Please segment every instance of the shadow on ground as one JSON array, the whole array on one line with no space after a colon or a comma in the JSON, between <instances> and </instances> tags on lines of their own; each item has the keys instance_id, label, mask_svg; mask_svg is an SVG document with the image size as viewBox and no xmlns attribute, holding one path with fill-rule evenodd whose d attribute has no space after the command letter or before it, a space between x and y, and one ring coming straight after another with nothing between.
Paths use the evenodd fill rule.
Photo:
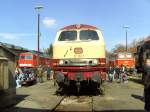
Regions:
<instances>
[{"instance_id":1,"label":"shadow on ground","mask_svg":"<svg viewBox=\"0 0 150 112\"><path fill-rule=\"evenodd\" d=\"M144 102L144 97L139 95L133 94L131 96L136 99L140 100Z\"/></svg>"},{"instance_id":2,"label":"shadow on ground","mask_svg":"<svg viewBox=\"0 0 150 112\"><path fill-rule=\"evenodd\" d=\"M81 88L79 92L77 89L78 88L72 88L74 87L71 88L63 89L59 91L56 91L56 95L63 96L93 96L104 95L104 91L102 94L102 91L101 93L99 89L91 88L92 87Z\"/></svg>"},{"instance_id":3,"label":"shadow on ground","mask_svg":"<svg viewBox=\"0 0 150 112\"><path fill-rule=\"evenodd\" d=\"M14 106L18 104L25 99L28 95L16 95L14 100L15 100L13 104L4 108L1 109L0 112L2 111L3 112L3 111L6 112L10 112L12 111L7 111L11 108L12 109L16 108ZM13 111L16 112L21 112L19 111Z\"/></svg>"},{"instance_id":4,"label":"shadow on ground","mask_svg":"<svg viewBox=\"0 0 150 112\"><path fill-rule=\"evenodd\" d=\"M105 111L93 111L96 112L147 112L144 110L107 110Z\"/></svg>"},{"instance_id":5,"label":"shadow on ground","mask_svg":"<svg viewBox=\"0 0 150 112\"><path fill-rule=\"evenodd\" d=\"M5 110L1 111L4 112L52 112L50 110L42 109L36 109L28 108L24 108L12 107L14 108L9 108Z\"/></svg>"},{"instance_id":6,"label":"shadow on ground","mask_svg":"<svg viewBox=\"0 0 150 112\"><path fill-rule=\"evenodd\" d=\"M130 78L128 79L131 81L132 81L136 83L143 84L142 79Z\"/></svg>"},{"instance_id":7,"label":"shadow on ground","mask_svg":"<svg viewBox=\"0 0 150 112\"><path fill-rule=\"evenodd\" d=\"M25 108L14 108L10 110L9 109L5 111L1 111L4 112L56 112L54 111L43 109L39 109ZM91 111L94 112L147 112L143 110L106 110L104 111ZM69 112L76 112L74 111L66 111ZM62 110L61 112L63 112Z\"/></svg>"},{"instance_id":8,"label":"shadow on ground","mask_svg":"<svg viewBox=\"0 0 150 112\"><path fill-rule=\"evenodd\" d=\"M30 95L16 95L16 104L17 104L23 100L28 96Z\"/></svg>"}]
</instances>

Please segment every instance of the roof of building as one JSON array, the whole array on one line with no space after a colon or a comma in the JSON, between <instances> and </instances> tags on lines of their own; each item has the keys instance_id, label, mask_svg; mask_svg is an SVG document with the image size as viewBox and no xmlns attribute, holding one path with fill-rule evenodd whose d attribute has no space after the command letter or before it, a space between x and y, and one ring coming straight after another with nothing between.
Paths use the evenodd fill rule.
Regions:
<instances>
[{"instance_id":1,"label":"roof of building","mask_svg":"<svg viewBox=\"0 0 150 112\"><path fill-rule=\"evenodd\" d=\"M12 44L4 43L0 42L0 46L2 46L8 49L12 52L16 54L17 55L21 54L19 53L30 51L28 49L18 46Z\"/></svg>"},{"instance_id":2,"label":"roof of building","mask_svg":"<svg viewBox=\"0 0 150 112\"><path fill-rule=\"evenodd\" d=\"M6 46L2 45L0 45L0 48L2 48L16 56L18 54L16 53L12 50L8 49Z\"/></svg>"},{"instance_id":3,"label":"roof of building","mask_svg":"<svg viewBox=\"0 0 150 112\"><path fill-rule=\"evenodd\" d=\"M28 50L28 49L18 46L12 44L4 43L0 42L0 46L1 45L5 46L10 49L21 50Z\"/></svg>"}]
</instances>

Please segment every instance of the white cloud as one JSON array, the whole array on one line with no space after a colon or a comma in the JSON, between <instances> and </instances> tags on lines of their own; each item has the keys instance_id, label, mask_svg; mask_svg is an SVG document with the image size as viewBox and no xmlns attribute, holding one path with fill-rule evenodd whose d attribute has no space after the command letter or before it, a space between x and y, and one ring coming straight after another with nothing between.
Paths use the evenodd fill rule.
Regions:
<instances>
[{"instance_id":1,"label":"white cloud","mask_svg":"<svg viewBox=\"0 0 150 112\"><path fill-rule=\"evenodd\" d=\"M36 36L36 34L32 34L24 33L0 33L0 38L9 39L13 40L14 39L18 39L20 37L27 37Z\"/></svg>"},{"instance_id":2,"label":"white cloud","mask_svg":"<svg viewBox=\"0 0 150 112\"><path fill-rule=\"evenodd\" d=\"M6 39L15 39L17 37L15 35L8 33L0 33L0 37Z\"/></svg>"},{"instance_id":3,"label":"white cloud","mask_svg":"<svg viewBox=\"0 0 150 112\"><path fill-rule=\"evenodd\" d=\"M56 20L48 17L45 17L42 22L45 26L49 28L55 25L56 25Z\"/></svg>"}]
</instances>

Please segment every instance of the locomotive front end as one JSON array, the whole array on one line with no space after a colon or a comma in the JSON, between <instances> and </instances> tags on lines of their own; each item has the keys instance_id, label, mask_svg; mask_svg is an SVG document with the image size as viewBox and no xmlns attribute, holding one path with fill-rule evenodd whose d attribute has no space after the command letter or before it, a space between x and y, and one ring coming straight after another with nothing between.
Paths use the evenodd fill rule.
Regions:
<instances>
[{"instance_id":1,"label":"locomotive front end","mask_svg":"<svg viewBox=\"0 0 150 112\"><path fill-rule=\"evenodd\" d=\"M94 87L99 88L105 78L106 63L105 52L105 44L100 30L93 26L87 25L71 25L66 27L65 27L58 31L56 37L55 41L53 44L53 60L52 58L53 64L52 62L54 73L54 77L56 81L60 88L62 88L65 86L69 86L73 84L78 88L78 91L82 85L85 85L94 84Z\"/></svg>"}]
</instances>

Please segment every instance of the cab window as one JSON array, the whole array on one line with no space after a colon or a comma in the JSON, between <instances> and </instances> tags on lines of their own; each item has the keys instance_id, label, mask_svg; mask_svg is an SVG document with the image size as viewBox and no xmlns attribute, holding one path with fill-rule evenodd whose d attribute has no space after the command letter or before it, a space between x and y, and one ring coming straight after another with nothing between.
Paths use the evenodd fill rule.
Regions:
<instances>
[{"instance_id":1,"label":"cab window","mask_svg":"<svg viewBox=\"0 0 150 112\"><path fill-rule=\"evenodd\" d=\"M25 59L27 60L31 60L32 58L32 56L28 55L30 56L26 56Z\"/></svg>"},{"instance_id":2,"label":"cab window","mask_svg":"<svg viewBox=\"0 0 150 112\"><path fill-rule=\"evenodd\" d=\"M83 30L81 31L80 32L80 40L99 40L99 38L97 32L92 30Z\"/></svg>"},{"instance_id":3,"label":"cab window","mask_svg":"<svg viewBox=\"0 0 150 112\"><path fill-rule=\"evenodd\" d=\"M77 31L63 31L60 35L58 40L61 41L72 41L77 39Z\"/></svg>"},{"instance_id":4,"label":"cab window","mask_svg":"<svg viewBox=\"0 0 150 112\"><path fill-rule=\"evenodd\" d=\"M25 59L25 56L21 55L23 56L20 56L20 59Z\"/></svg>"}]
</instances>

